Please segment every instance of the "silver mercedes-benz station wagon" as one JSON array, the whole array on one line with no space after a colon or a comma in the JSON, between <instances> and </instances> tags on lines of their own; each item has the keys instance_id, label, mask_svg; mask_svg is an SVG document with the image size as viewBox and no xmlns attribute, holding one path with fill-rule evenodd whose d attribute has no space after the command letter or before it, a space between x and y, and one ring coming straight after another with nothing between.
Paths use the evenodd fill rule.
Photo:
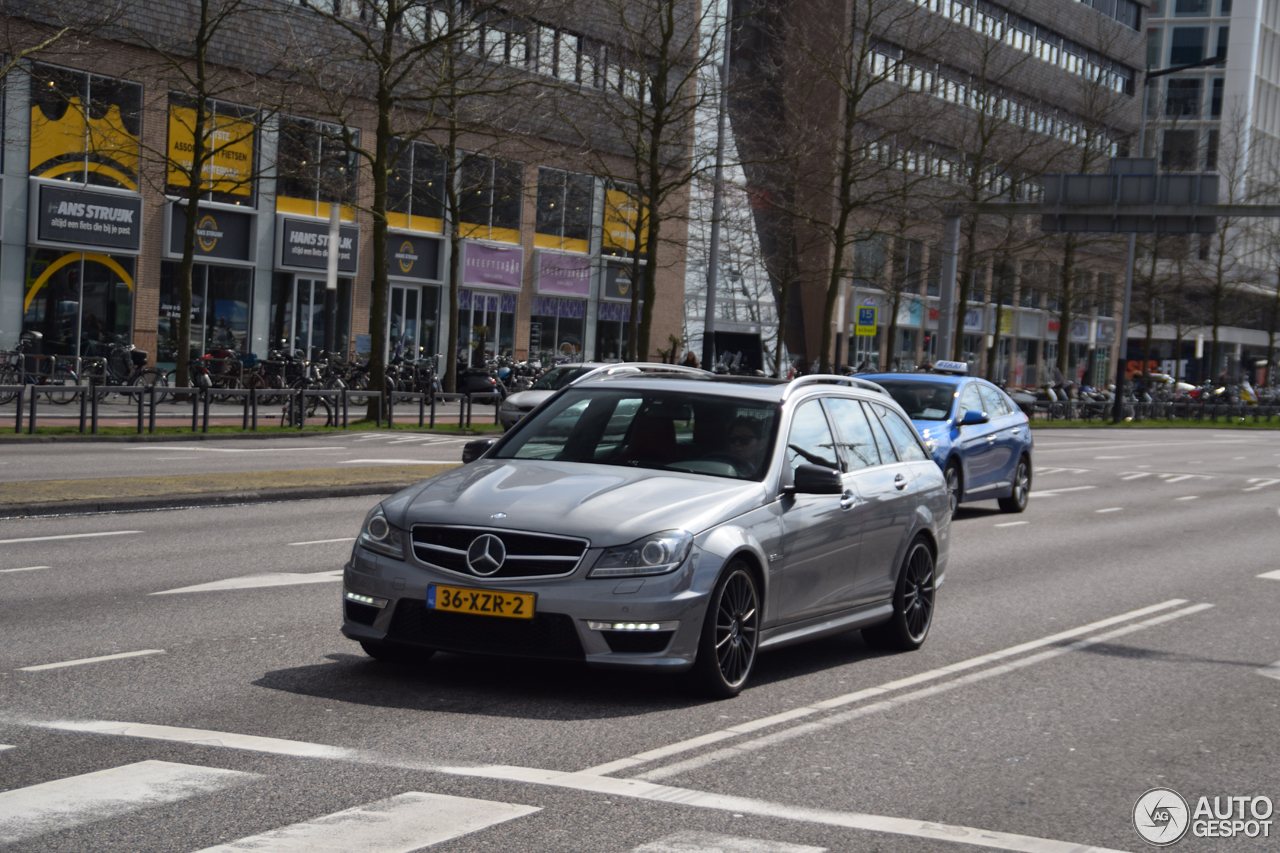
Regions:
<instances>
[{"instance_id":1,"label":"silver mercedes-benz station wagon","mask_svg":"<svg viewBox=\"0 0 1280 853\"><path fill-rule=\"evenodd\" d=\"M747 683L759 651L859 628L874 647L915 650L927 637L947 561L951 519L945 481L900 407L877 385L848 377L808 376L789 383L656 365L594 375L562 389L501 438L487 443L474 461L386 498L368 514L344 571L344 633L378 661L422 661L436 651L577 660L596 666L683 672L710 696L733 696Z\"/></svg>"}]
</instances>

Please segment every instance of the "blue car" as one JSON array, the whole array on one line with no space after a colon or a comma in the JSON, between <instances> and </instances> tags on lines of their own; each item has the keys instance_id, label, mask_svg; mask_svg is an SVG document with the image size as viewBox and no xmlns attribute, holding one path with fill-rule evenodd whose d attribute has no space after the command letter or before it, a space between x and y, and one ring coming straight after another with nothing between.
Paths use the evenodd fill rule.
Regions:
<instances>
[{"instance_id":1,"label":"blue car","mask_svg":"<svg viewBox=\"0 0 1280 853\"><path fill-rule=\"evenodd\" d=\"M962 502L996 499L1003 512L1020 513L1026 509L1031 486L1033 440L1027 415L998 387L982 379L963 374L964 363L940 362L932 373L896 373L862 374L858 377L878 383L902 406L919 432L933 458L945 475L952 511Z\"/></svg>"}]
</instances>

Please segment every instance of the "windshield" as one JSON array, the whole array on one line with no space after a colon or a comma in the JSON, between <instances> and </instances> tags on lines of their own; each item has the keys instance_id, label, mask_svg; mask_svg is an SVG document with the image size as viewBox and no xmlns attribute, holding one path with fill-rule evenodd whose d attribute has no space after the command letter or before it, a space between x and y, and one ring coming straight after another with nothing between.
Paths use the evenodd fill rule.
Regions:
<instances>
[{"instance_id":1,"label":"windshield","mask_svg":"<svg viewBox=\"0 0 1280 853\"><path fill-rule=\"evenodd\" d=\"M705 395L638 390L600 390L570 389L524 424L495 454L495 458L555 460L659 469L749 480L759 480L767 469L773 444L777 410L773 404Z\"/></svg>"},{"instance_id":2,"label":"windshield","mask_svg":"<svg viewBox=\"0 0 1280 853\"><path fill-rule=\"evenodd\" d=\"M531 386L530 390L557 390L567 385L575 379L594 368L578 366L572 367L560 367L550 370L541 377Z\"/></svg>"},{"instance_id":3,"label":"windshield","mask_svg":"<svg viewBox=\"0 0 1280 853\"><path fill-rule=\"evenodd\" d=\"M911 420L939 421L948 420L952 409L957 388L956 384L922 381L908 381L876 380L902 407Z\"/></svg>"}]
</instances>

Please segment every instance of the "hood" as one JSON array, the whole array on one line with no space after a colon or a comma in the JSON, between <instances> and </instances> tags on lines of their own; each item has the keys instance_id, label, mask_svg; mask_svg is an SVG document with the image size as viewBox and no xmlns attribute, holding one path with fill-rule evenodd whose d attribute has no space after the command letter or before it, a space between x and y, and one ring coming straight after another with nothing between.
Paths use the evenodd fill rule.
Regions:
<instances>
[{"instance_id":1,"label":"hood","mask_svg":"<svg viewBox=\"0 0 1280 853\"><path fill-rule=\"evenodd\" d=\"M461 524L560 534L588 538L594 547L620 546L652 533L672 529L686 529L694 534L762 505L766 490L761 483L674 472L577 463L524 460L483 459L428 480L382 502L390 523L406 529L414 523ZM504 519L492 519L495 513L506 513Z\"/></svg>"}]
</instances>

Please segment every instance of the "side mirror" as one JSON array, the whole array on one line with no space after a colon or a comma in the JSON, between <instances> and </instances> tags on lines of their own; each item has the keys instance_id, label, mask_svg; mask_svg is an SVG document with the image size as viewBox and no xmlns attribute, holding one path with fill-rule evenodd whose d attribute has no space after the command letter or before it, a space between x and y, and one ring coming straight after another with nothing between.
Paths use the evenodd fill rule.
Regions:
<instances>
[{"instance_id":1,"label":"side mirror","mask_svg":"<svg viewBox=\"0 0 1280 853\"><path fill-rule=\"evenodd\" d=\"M478 439L466 443L463 448L461 461L464 465L474 461L479 458L495 444L496 439Z\"/></svg>"},{"instance_id":2,"label":"side mirror","mask_svg":"<svg viewBox=\"0 0 1280 853\"><path fill-rule=\"evenodd\" d=\"M792 491L799 494L829 494L838 495L843 493L844 489L840 471L822 466L807 464L798 466L794 473L794 483Z\"/></svg>"},{"instance_id":3,"label":"side mirror","mask_svg":"<svg viewBox=\"0 0 1280 853\"><path fill-rule=\"evenodd\" d=\"M960 426L986 424L990 420L987 413L971 410L967 410L960 422Z\"/></svg>"}]
</instances>

